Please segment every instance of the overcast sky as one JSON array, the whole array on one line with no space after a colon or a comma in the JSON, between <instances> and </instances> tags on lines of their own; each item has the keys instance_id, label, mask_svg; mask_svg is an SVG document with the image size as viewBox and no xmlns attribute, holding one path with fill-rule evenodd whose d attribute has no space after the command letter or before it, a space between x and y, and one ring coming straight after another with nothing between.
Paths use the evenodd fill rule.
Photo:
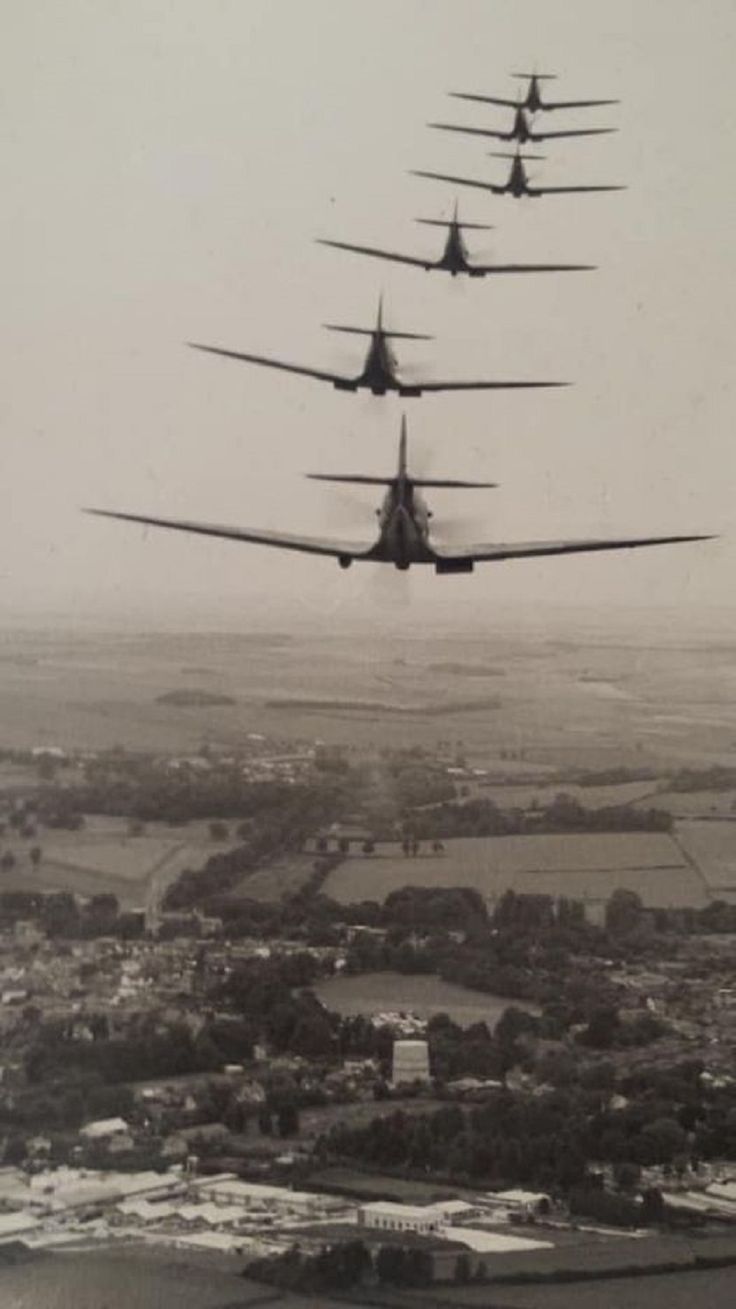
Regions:
<instances>
[{"instance_id":1,"label":"overcast sky","mask_svg":"<svg viewBox=\"0 0 736 1309\"><path fill-rule=\"evenodd\" d=\"M226 621L385 618L448 619L463 626L506 605L675 607L691 620L695 608L732 607L736 538L734 518L734 78L736 6L724 0L285 0L29 0L6 7L2 58L3 186L3 556L0 609L79 614L222 615ZM434 492L433 508L454 536L486 541L632 533L720 531L720 542L616 555L480 566L472 577L444 577L415 568L408 578L370 565L341 572L333 562L84 518L81 504L369 540L376 496L364 488L332 489L302 480L304 471L393 471L401 412L407 413L413 464L418 471L499 481L495 492ZM454 189L407 174L412 167L502 178L506 165L485 155L494 143L428 130L428 120L508 127L510 112L445 98L448 90L513 94L509 71L530 66L557 72L560 98L621 97L620 106L544 117L545 125L617 125L618 134L551 145L534 175L551 183L626 183L627 191L516 202L466 190L458 196L464 217L496 224L493 233L468 233L471 252L500 259L595 263L595 272L465 282L333 251L313 243L317 235L438 255L443 235L411 220L450 213ZM398 343L406 374L434 378L550 378L575 383L562 391L376 398L189 351L191 339L349 372L360 367L363 341L322 332L326 320L371 325L382 290L391 325L435 335L432 342Z\"/></svg>"}]
</instances>

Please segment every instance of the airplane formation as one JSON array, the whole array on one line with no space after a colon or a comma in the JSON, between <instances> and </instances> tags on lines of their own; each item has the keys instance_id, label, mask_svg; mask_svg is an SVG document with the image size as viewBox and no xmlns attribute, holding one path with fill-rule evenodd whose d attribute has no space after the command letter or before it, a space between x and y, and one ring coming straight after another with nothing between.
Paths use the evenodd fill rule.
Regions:
<instances>
[{"instance_id":1,"label":"airplane formation","mask_svg":"<svg viewBox=\"0 0 736 1309\"><path fill-rule=\"evenodd\" d=\"M438 574L470 573L477 563L519 558L627 549L711 539L703 534L648 536L552 541L450 545L435 542L431 530L432 513L422 493L428 488L491 488L495 483L413 477L408 470L406 417L401 425L397 471L389 478L362 474L307 474L318 481L385 486L383 504L377 509L378 537L369 542L355 542L100 509L88 509L88 513L146 525L334 558L343 569L358 561L389 564L402 571L419 564L432 565ZM624 189L616 185L537 186L530 183L524 164L541 156L521 154L521 146L553 139L608 134L616 128L578 128L549 132L535 130L538 113L616 104L615 100L547 101L540 86L551 74L513 74L527 82L525 94L515 99L461 92L450 93L454 98L513 109L514 119L508 131L432 122L432 128L515 143L511 164L505 183L415 170L418 176L516 198ZM386 329L380 299L376 323L372 329L325 323L329 330L367 336L369 340L362 370L354 376L218 346L191 342L192 349L325 382L342 391L366 389L378 397L392 391L403 397L417 397L426 392L564 387L567 382L530 380L410 381L402 377L390 343L394 340L430 340L423 334ZM452 219L419 219L416 221L447 229L444 247L438 259L324 238L319 243L334 249L422 269L476 278L498 275L590 271L594 266L568 263L479 263L470 257L462 234L467 230L488 230L490 224L460 221L456 202Z\"/></svg>"}]
</instances>

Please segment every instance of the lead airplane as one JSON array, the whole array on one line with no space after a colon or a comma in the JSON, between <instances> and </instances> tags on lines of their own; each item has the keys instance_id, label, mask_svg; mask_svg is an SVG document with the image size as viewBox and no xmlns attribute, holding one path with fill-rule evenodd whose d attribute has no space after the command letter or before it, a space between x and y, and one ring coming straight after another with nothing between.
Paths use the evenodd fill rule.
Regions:
<instances>
[{"instance_id":1,"label":"lead airplane","mask_svg":"<svg viewBox=\"0 0 736 1309\"><path fill-rule=\"evenodd\" d=\"M158 527L335 558L342 569L348 569L355 561L390 564L403 572L418 564L432 565L437 574L471 573L478 562L499 562L508 559L625 549L711 539L704 535L681 535L552 541L500 544L444 545L432 541L430 534L431 513L422 495L424 488L469 488L492 487L497 484L462 480L414 478L408 471L406 420L402 418L397 472L385 478L362 474L308 474L312 478L323 481L387 487L382 506L377 511L379 530L377 541L362 543L288 534L270 530L244 528L156 517L99 509L86 509L87 513Z\"/></svg>"},{"instance_id":2,"label":"lead airplane","mask_svg":"<svg viewBox=\"0 0 736 1309\"><path fill-rule=\"evenodd\" d=\"M330 324L325 325L329 330L371 337L362 371L355 377L349 377L265 357L194 343L188 343L196 349L238 360L287 371L331 383L336 389L354 392L361 388L370 390L374 395L384 395L390 390L407 397L418 397L424 392L458 391L478 389L517 389L567 386L566 382L528 381L432 381L414 382L402 381L397 372L397 363L389 344L390 339L431 340L429 336L413 333L389 331L384 328L382 318L382 302L379 301L376 328L369 329Z\"/></svg>"},{"instance_id":3,"label":"lead airplane","mask_svg":"<svg viewBox=\"0 0 736 1309\"><path fill-rule=\"evenodd\" d=\"M528 81L528 88L521 100L466 93L449 93L452 97L514 108L520 107L534 114L540 111L551 111L563 109L593 107L620 103L615 99L605 99L549 102L542 98L540 82L550 80L556 80L556 75L533 73L513 73L513 77Z\"/></svg>"},{"instance_id":4,"label":"lead airplane","mask_svg":"<svg viewBox=\"0 0 736 1309\"><path fill-rule=\"evenodd\" d=\"M613 133L618 129L612 128L574 129L546 132L535 131L522 107L517 105L513 126L508 132L443 123L428 123L429 127L442 130L493 138L501 141L510 142L516 141L523 145L529 143L539 143L552 139L588 136Z\"/></svg>"},{"instance_id":5,"label":"lead airplane","mask_svg":"<svg viewBox=\"0 0 736 1309\"><path fill-rule=\"evenodd\" d=\"M493 151L491 157L508 158L512 160L509 176L504 184L495 183L420 170L411 170L413 175L452 183L456 185L470 186L488 191L495 195L510 195L517 199L523 197L539 197L544 195L586 192L617 191L627 188L617 185L575 185L543 187L532 186L529 182L524 165L525 160L543 160L544 156L522 154L517 150L513 155Z\"/></svg>"},{"instance_id":6,"label":"lead airplane","mask_svg":"<svg viewBox=\"0 0 736 1309\"><path fill-rule=\"evenodd\" d=\"M462 233L464 229L493 230L491 225L459 221L457 203L451 220L427 219L416 219L420 223L448 228L444 251L438 260L432 261L413 256L326 239L319 239L318 243L335 248L421 268L426 271L437 270L449 272L452 277L462 274L477 278L489 275L589 270L595 266L572 264L475 264L470 262Z\"/></svg>"}]
</instances>

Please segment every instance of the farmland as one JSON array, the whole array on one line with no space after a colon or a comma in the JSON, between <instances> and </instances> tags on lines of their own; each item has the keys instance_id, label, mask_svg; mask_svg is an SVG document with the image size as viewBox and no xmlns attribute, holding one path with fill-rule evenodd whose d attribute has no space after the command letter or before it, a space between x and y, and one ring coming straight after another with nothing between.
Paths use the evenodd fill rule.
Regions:
<instances>
[{"instance_id":1,"label":"farmland","mask_svg":"<svg viewBox=\"0 0 736 1309\"><path fill-rule=\"evenodd\" d=\"M670 836L662 833L587 833L457 839L446 842L444 854L406 858L398 849L369 858L347 858L327 879L324 892L343 904L368 899L383 901L391 892L405 886L472 887L489 900L496 900L507 890L565 896L602 903L620 886L636 891L647 906L702 905L709 899L702 879Z\"/></svg>"},{"instance_id":2,"label":"farmland","mask_svg":"<svg viewBox=\"0 0 736 1309\"><path fill-rule=\"evenodd\" d=\"M346 744L355 750L396 745L433 747L439 739L461 740L467 757L501 777L569 767L653 766L657 769L732 760L736 714L732 692L733 645L699 634L690 645L676 644L663 632L643 646L640 615L630 631L617 619L609 639L603 630L562 630L548 619L533 633L518 625L466 634L364 633L358 642L349 632L262 633L62 631L5 628L0 655L0 709L4 745L26 748L45 743L100 750L118 744L137 749L193 751L205 739L233 743L249 732ZM183 707L159 702L162 694L198 691L197 702ZM504 673L485 682L479 668ZM235 704L202 702L213 695Z\"/></svg>"},{"instance_id":3,"label":"farmland","mask_svg":"<svg viewBox=\"0 0 736 1309\"><path fill-rule=\"evenodd\" d=\"M710 1309L730 1309L733 1299L736 1276L732 1268L667 1273L655 1276L633 1277L556 1285L548 1283L521 1287L503 1286L503 1304L509 1309L601 1309L605 1306L617 1306L621 1309L690 1309L694 1305L706 1306ZM461 1303L488 1304L487 1292L473 1301L463 1294Z\"/></svg>"},{"instance_id":4,"label":"farmland","mask_svg":"<svg viewBox=\"0 0 736 1309\"><path fill-rule=\"evenodd\" d=\"M676 831L678 840L689 857L697 864L703 875L713 898L732 898L736 893L736 821L693 821L678 822Z\"/></svg>"},{"instance_id":5,"label":"farmland","mask_svg":"<svg viewBox=\"0 0 736 1309\"><path fill-rule=\"evenodd\" d=\"M227 847L227 843L212 842L206 822L195 822L177 826L150 822L141 835L132 836L126 819L90 815L80 831L44 830L34 842L15 837L4 839L3 848L12 851L16 859L16 868L2 873L2 888L46 891L61 890L88 896L105 892L116 894L123 908L144 904L154 877L160 892L186 868L199 868L216 851ZM29 861L28 850L33 843L41 845L43 853L41 862L35 869Z\"/></svg>"},{"instance_id":6,"label":"farmland","mask_svg":"<svg viewBox=\"0 0 736 1309\"><path fill-rule=\"evenodd\" d=\"M491 1031L510 1002L506 999L468 989L428 975L407 975L389 972L376 972L353 977L345 976L331 978L315 986L315 992L326 1006L344 1016L369 1015L400 1009L426 1019L437 1013L446 1013L462 1027L485 1021Z\"/></svg>"}]
</instances>

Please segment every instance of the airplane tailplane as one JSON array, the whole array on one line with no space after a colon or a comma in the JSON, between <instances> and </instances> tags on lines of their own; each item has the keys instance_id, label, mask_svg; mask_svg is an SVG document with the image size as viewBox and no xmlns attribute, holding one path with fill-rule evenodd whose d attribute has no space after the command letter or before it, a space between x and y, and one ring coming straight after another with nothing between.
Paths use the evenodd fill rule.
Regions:
<instances>
[{"instance_id":1,"label":"airplane tailplane","mask_svg":"<svg viewBox=\"0 0 736 1309\"><path fill-rule=\"evenodd\" d=\"M432 336L424 334L385 330L381 328L362 328L351 326L331 324L322 324L326 329L338 332L363 335L371 337L379 333L385 339L428 340L433 340Z\"/></svg>"},{"instance_id":2,"label":"airplane tailplane","mask_svg":"<svg viewBox=\"0 0 736 1309\"><path fill-rule=\"evenodd\" d=\"M386 486L392 484L393 478L375 477L370 475L356 474L318 474L310 473L304 475L311 480L319 480L324 482L337 483L349 483L369 485Z\"/></svg>"}]
</instances>

